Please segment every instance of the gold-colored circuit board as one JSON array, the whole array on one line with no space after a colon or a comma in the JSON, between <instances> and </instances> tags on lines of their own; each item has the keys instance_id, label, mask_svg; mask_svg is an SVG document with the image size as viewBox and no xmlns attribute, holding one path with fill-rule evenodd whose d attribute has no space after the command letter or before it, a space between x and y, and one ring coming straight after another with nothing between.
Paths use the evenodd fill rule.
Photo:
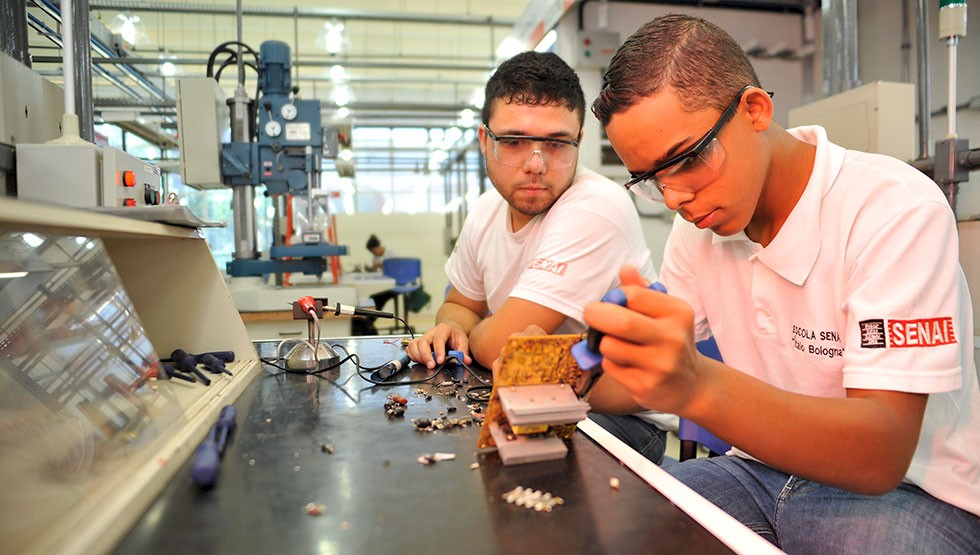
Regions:
<instances>
[{"instance_id":1,"label":"gold-colored circuit board","mask_svg":"<svg viewBox=\"0 0 980 555\"><path fill-rule=\"evenodd\" d=\"M499 402L498 387L517 385L555 384L562 383L574 386L581 372L570 350L573 345L582 339L582 335L575 334L565 335L517 336L509 338L501 355L501 363L493 384L485 415L485 424L482 428L478 440L478 448L495 447L495 442L491 436L489 422L502 422L505 418ZM576 428L575 423L552 427L555 435L563 439L570 439Z\"/></svg>"}]
</instances>

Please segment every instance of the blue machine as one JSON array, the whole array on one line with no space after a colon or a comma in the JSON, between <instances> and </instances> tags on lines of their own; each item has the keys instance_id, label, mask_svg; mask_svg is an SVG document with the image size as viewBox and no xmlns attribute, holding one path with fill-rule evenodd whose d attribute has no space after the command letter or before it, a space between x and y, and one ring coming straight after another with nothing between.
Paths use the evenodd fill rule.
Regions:
<instances>
[{"instance_id":1,"label":"blue machine","mask_svg":"<svg viewBox=\"0 0 980 555\"><path fill-rule=\"evenodd\" d=\"M279 41L267 41L261 44L258 57L259 96L247 123L249 142L229 142L222 145L221 161L222 183L232 187L253 187L265 184L269 196L307 194L319 184L321 159L335 157L338 149L338 134L335 128L324 129L321 123L321 102L296 98L297 89L291 86L289 45ZM319 275L326 271L326 257L348 254L347 247L325 243L321 232L311 230L302 234L304 245L274 244L270 252L271 260L255 258L236 258L227 264L227 273L232 276L253 276L291 272ZM308 221L312 222L312 196L310 196Z\"/></svg>"}]
</instances>

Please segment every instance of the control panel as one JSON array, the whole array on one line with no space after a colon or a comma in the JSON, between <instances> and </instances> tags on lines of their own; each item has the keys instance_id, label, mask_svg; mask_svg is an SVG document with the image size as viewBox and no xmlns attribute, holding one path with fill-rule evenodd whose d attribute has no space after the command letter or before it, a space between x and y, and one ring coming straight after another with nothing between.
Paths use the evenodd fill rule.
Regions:
<instances>
[{"instance_id":1,"label":"control panel","mask_svg":"<svg viewBox=\"0 0 980 555\"><path fill-rule=\"evenodd\" d=\"M105 146L103 150L102 202L100 206L111 207L151 206L162 204L160 169L116 148Z\"/></svg>"},{"instance_id":2,"label":"control panel","mask_svg":"<svg viewBox=\"0 0 980 555\"><path fill-rule=\"evenodd\" d=\"M15 153L17 164L17 197L23 199L85 208L98 207L128 207L162 205L162 182L160 169L121 150L108 146L100 147L90 143L68 144L18 144Z\"/></svg>"}]
</instances>

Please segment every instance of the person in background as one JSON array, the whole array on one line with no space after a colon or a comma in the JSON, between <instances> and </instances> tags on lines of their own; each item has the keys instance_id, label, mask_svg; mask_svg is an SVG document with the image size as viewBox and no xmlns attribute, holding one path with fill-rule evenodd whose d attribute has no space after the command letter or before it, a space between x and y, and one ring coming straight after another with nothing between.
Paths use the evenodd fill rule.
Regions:
<instances>
[{"instance_id":1,"label":"person in background","mask_svg":"<svg viewBox=\"0 0 980 555\"><path fill-rule=\"evenodd\" d=\"M715 24L687 15L668 15L648 23L627 39L611 60L593 110L632 176L625 188L678 212L665 249L661 278L669 294L648 290L644 273L626 265L620 274L628 306L593 302L584 309L585 321L606 334L601 343L606 378L623 386L640 406L674 413L698 423L734 446L731 456L694 459L665 468L668 472L788 553L980 553L980 393L974 361L972 304L960 263L955 218L939 188L911 165L886 156L847 150L830 142L821 126L784 129L773 121L773 103L737 42ZM698 355L694 343L713 333L725 363Z\"/></svg>"},{"instance_id":2,"label":"person in background","mask_svg":"<svg viewBox=\"0 0 980 555\"><path fill-rule=\"evenodd\" d=\"M367 267L369 271L381 271L384 259L397 257L397 254L389 248L384 246L376 235L372 234L367 241L366 248L373 256L372 262Z\"/></svg>"},{"instance_id":3,"label":"person in background","mask_svg":"<svg viewBox=\"0 0 980 555\"><path fill-rule=\"evenodd\" d=\"M371 234L366 243L366 248L373 256L372 263L366 267L370 271L380 271L382 270L385 259L397 257L397 254L391 249L383 245L380 240L375 234ZM377 310L383 310L385 305L392 299L398 295L390 290L386 290L375 293L370 296ZM365 322L362 334L377 334L377 330L374 324L376 318L372 317L363 317Z\"/></svg>"},{"instance_id":4,"label":"person in background","mask_svg":"<svg viewBox=\"0 0 980 555\"><path fill-rule=\"evenodd\" d=\"M465 352L467 364L474 359L489 369L509 337L515 333L581 333L587 328L582 320L582 307L618 285L617 270L623 263L634 263L646 279L657 278L635 208L623 188L592 171L576 165L586 105L580 82L573 69L554 53L524 52L502 63L487 83L478 138L493 188L481 196L470 211L445 270L451 285L436 318L437 325L410 343L406 352L414 360L432 367L444 361L447 348ZM588 398L594 411L608 413L591 415L598 423L655 462L662 460L666 428L676 428L676 416L647 412L634 416L635 402L621 407L605 401L624 399L626 395L609 395L619 384L608 379Z\"/></svg>"}]
</instances>

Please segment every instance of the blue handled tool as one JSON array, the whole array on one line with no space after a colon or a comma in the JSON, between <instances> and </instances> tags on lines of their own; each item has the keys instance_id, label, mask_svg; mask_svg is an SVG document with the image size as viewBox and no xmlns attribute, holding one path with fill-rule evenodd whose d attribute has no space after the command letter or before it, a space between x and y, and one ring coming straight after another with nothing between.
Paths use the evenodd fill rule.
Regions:
<instances>
[{"instance_id":1,"label":"blue handled tool","mask_svg":"<svg viewBox=\"0 0 980 555\"><path fill-rule=\"evenodd\" d=\"M191 354L198 363L205 362L204 358L209 356L217 359L224 363L233 362L235 361L235 355L233 351L212 351L214 352L209 352L197 354Z\"/></svg>"},{"instance_id":2,"label":"blue handled tool","mask_svg":"<svg viewBox=\"0 0 980 555\"><path fill-rule=\"evenodd\" d=\"M178 369L182 372L194 375L201 382L208 387L212 381L197 369L197 361L190 355L181 349L176 349L172 352L171 357Z\"/></svg>"},{"instance_id":3,"label":"blue handled tool","mask_svg":"<svg viewBox=\"0 0 980 555\"><path fill-rule=\"evenodd\" d=\"M233 405L226 405L220 412L218 421L212 426L208 435L195 452L191 470L191 475L194 483L201 489L209 489L216 483L220 460L223 454L230 436L234 430L236 422L237 411Z\"/></svg>"},{"instance_id":4,"label":"blue handled tool","mask_svg":"<svg viewBox=\"0 0 980 555\"><path fill-rule=\"evenodd\" d=\"M450 361L454 359L456 360L456 365L460 365L464 363L464 353L460 350L447 350L445 358L443 364L450 364ZM436 353L432 352L433 358L435 358L435 354Z\"/></svg>"},{"instance_id":5,"label":"blue handled tool","mask_svg":"<svg viewBox=\"0 0 980 555\"><path fill-rule=\"evenodd\" d=\"M177 370L174 366L165 363L161 363L158 375L158 379L163 379L168 380L172 378L175 378L190 382L196 382L194 376L185 374Z\"/></svg>"},{"instance_id":6,"label":"blue handled tool","mask_svg":"<svg viewBox=\"0 0 980 555\"><path fill-rule=\"evenodd\" d=\"M218 428L217 442L219 455L223 456L224 451L230 436L233 432L236 425L237 409L232 405L226 405L220 412L218 421L216 425Z\"/></svg>"},{"instance_id":7,"label":"blue handled tool","mask_svg":"<svg viewBox=\"0 0 980 555\"><path fill-rule=\"evenodd\" d=\"M601 365L603 358L599 351L599 345L605 334L590 327L585 339L572 346L571 352L582 372L574 388L577 395L581 398L586 396L604 372ZM602 302L611 302L625 307L627 302L625 293L621 289L617 288L608 292L602 297ZM647 288L664 293L667 293L665 286L659 282L653 282Z\"/></svg>"},{"instance_id":8,"label":"blue handled tool","mask_svg":"<svg viewBox=\"0 0 980 555\"><path fill-rule=\"evenodd\" d=\"M218 426L216 424L212 426L208 435L195 451L191 471L191 476L194 483L201 489L208 489L214 486L217 478L220 456L216 439L218 434Z\"/></svg>"},{"instance_id":9,"label":"blue handled tool","mask_svg":"<svg viewBox=\"0 0 980 555\"><path fill-rule=\"evenodd\" d=\"M227 369L224 361L220 359L211 353L206 353L201 356L194 359L198 360L209 371L216 374L221 373L232 375Z\"/></svg>"}]
</instances>

